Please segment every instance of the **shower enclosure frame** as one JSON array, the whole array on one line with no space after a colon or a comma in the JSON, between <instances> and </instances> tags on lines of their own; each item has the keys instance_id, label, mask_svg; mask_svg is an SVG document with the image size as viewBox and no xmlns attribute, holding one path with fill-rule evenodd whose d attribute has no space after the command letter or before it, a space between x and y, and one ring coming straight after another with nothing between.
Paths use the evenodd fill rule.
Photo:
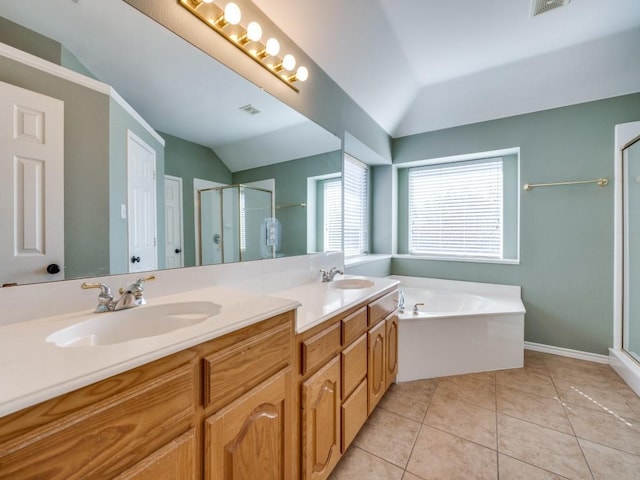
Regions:
<instances>
[{"instance_id":1,"label":"shower enclosure frame","mask_svg":"<svg viewBox=\"0 0 640 480\"><path fill-rule=\"evenodd\" d=\"M640 121L615 125L614 177L614 283L613 287L614 299L613 324L613 347L609 349L610 364L616 371L636 393L640 395L640 364L623 349L623 341L624 327L623 323L624 307L624 293L625 289L624 276L624 193L623 156L624 149L640 137Z\"/></svg>"},{"instance_id":2,"label":"shower enclosure frame","mask_svg":"<svg viewBox=\"0 0 640 480\"><path fill-rule=\"evenodd\" d=\"M242 217L240 197L241 193L241 189L249 189L264 192L270 195L271 218L275 216L273 201L274 192L271 190L254 186L241 184L236 184L232 185L225 185L198 190L199 205L198 214L199 234L202 235L202 192L220 191L220 209L221 222L224 217L224 204L222 192L227 189L233 189L238 191L238 231L236 232L238 236L237 241L239 252L239 262L243 261L242 257L241 240L241 229ZM197 255L199 261L198 265L204 265L202 255L203 255L202 240L200 240ZM224 261L225 257L224 246L224 234L222 234L221 255L221 264L228 263ZM272 246L271 258L275 258L275 248Z\"/></svg>"}]
</instances>

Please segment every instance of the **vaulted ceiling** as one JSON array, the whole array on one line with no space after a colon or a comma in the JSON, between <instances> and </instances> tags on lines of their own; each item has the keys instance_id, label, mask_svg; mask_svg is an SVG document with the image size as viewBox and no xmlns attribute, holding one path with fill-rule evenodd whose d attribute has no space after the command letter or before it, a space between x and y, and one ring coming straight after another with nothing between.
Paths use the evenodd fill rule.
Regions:
<instances>
[{"instance_id":1,"label":"vaulted ceiling","mask_svg":"<svg viewBox=\"0 0 640 480\"><path fill-rule=\"evenodd\" d=\"M394 137L535 111L640 91L640 0L576 0L537 16L532 16L532 0L298 0L252 0L270 17L327 73L386 130Z\"/></svg>"}]
</instances>

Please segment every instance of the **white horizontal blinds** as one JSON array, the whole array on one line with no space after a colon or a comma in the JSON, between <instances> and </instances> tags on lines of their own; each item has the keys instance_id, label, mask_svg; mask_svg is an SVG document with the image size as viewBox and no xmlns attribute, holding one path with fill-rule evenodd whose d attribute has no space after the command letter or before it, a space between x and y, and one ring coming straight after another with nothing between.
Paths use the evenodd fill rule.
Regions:
<instances>
[{"instance_id":1,"label":"white horizontal blinds","mask_svg":"<svg viewBox=\"0 0 640 480\"><path fill-rule=\"evenodd\" d=\"M359 255L368 252L368 166L350 156L345 154L344 169L344 227L343 231L344 235L344 253L345 257L350 257Z\"/></svg>"},{"instance_id":2,"label":"white horizontal blinds","mask_svg":"<svg viewBox=\"0 0 640 480\"><path fill-rule=\"evenodd\" d=\"M323 196L324 200L323 211L323 251L342 251L342 182L341 178L327 179L323 183Z\"/></svg>"},{"instance_id":3,"label":"white horizontal blinds","mask_svg":"<svg viewBox=\"0 0 640 480\"><path fill-rule=\"evenodd\" d=\"M502 258L503 244L503 158L490 159L434 165L409 169L409 253L425 255L494 258Z\"/></svg>"}]
</instances>

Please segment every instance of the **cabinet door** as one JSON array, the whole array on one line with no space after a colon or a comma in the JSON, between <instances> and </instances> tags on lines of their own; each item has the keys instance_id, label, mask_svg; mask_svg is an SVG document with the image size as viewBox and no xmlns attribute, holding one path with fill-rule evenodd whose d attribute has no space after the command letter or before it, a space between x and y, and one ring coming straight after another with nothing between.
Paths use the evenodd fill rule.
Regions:
<instances>
[{"instance_id":1,"label":"cabinet door","mask_svg":"<svg viewBox=\"0 0 640 480\"><path fill-rule=\"evenodd\" d=\"M196 437L195 428L191 430L150 455L130 469L117 476L114 480L196 480L198 477L198 467L196 457Z\"/></svg>"},{"instance_id":2,"label":"cabinet door","mask_svg":"<svg viewBox=\"0 0 640 480\"><path fill-rule=\"evenodd\" d=\"M315 480L326 479L337 463L340 457L340 410L341 406L340 379L340 357L336 356L321 369L302 384L302 479L307 480Z\"/></svg>"},{"instance_id":3,"label":"cabinet door","mask_svg":"<svg viewBox=\"0 0 640 480\"><path fill-rule=\"evenodd\" d=\"M386 371L385 369L386 389L394 382L398 372L398 316L394 314L386 318Z\"/></svg>"},{"instance_id":4,"label":"cabinet door","mask_svg":"<svg viewBox=\"0 0 640 480\"><path fill-rule=\"evenodd\" d=\"M385 374L386 367L385 354L386 322L381 322L368 332L368 413L370 415L384 394L386 389Z\"/></svg>"},{"instance_id":5,"label":"cabinet door","mask_svg":"<svg viewBox=\"0 0 640 480\"><path fill-rule=\"evenodd\" d=\"M293 432L291 418L291 371L288 369L281 372L238 399L205 421L205 480L244 480L248 479L265 480L292 480L291 469L293 462L291 456Z\"/></svg>"}]
</instances>

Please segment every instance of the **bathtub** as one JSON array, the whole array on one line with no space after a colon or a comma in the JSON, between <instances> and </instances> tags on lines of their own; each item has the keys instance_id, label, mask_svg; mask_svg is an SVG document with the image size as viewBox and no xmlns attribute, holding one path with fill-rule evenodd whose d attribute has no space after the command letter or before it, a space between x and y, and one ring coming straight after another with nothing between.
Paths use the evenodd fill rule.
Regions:
<instances>
[{"instance_id":1,"label":"bathtub","mask_svg":"<svg viewBox=\"0 0 640 480\"><path fill-rule=\"evenodd\" d=\"M400 281L399 289L403 292L405 308L399 315L398 381L406 381L502 369L519 368L523 366L524 346L524 306L521 300L519 286L488 284L404 276L390 276Z\"/></svg>"}]
</instances>

